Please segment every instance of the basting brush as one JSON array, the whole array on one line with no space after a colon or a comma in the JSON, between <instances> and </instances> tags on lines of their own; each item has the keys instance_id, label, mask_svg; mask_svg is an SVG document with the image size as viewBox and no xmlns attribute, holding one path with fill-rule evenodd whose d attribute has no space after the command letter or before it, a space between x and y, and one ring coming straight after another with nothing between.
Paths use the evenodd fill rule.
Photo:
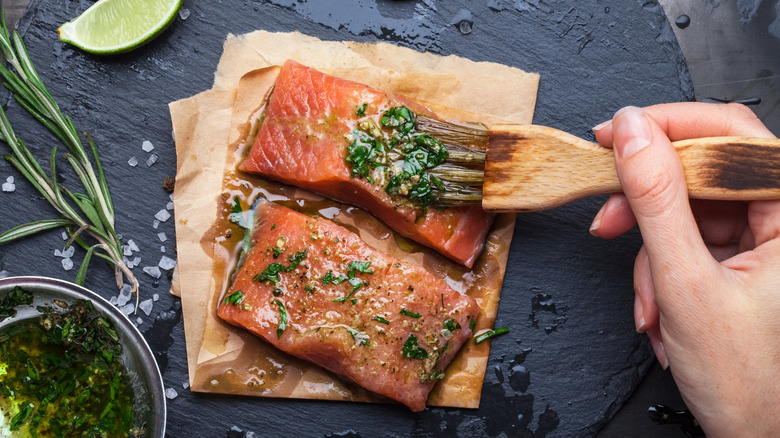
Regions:
<instances>
[{"instance_id":1,"label":"basting brush","mask_svg":"<svg viewBox=\"0 0 780 438\"><path fill-rule=\"evenodd\" d=\"M482 125L448 122L417 115L418 130L431 134L448 149L449 155L445 162L429 171L443 183L430 204L444 206L453 206L481 204L486 211L503 212L522 212L546 210L589 196L621 191L612 150L556 129L537 125L496 125L489 129ZM673 143L682 160L690 198L745 201L780 199L780 140L742 137L711 137L679 141Z\"/></svg>"}]
</instances>

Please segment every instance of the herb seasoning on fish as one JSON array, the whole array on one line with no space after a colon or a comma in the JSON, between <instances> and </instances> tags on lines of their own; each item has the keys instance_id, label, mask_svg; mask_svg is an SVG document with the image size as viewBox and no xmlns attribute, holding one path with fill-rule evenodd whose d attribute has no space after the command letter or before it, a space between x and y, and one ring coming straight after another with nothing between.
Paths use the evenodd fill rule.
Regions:
<instances>
[{"instance_id":1,"label":"herb seasoning on fish","mask_svg":"<svg viewBox=\"0 0 780 438\"><path fill-rule=\"evenodd\" d=\"M113 326L97 313L90 301L78 301L62 314L51 310L38 320L28 320L11 326L0 332L0 407L10 419L10 431L24 436L41 437L47 436L128 437L140 436L144 432L133 428L133 394L128 375L120 359L122 349Z\"/></svg>"},{"instance_id":2,"label":"herb seasoning on fish","mask_svg":"<svg viewBox=\"0 0 780 438\"><path fill-rule=\"evenodd\" d=\"M372 184L379 182L389 195L405 197L423 209L435 198L435 190L445 190L442 181L427 171L445 162L449 155L447 148L439 141L429 134L418 131L414 113L405 106L393 107L384 112L379 120L380 127L373 119L365 117L365 103L356 113L357 117L362 118L351 135L351 142L347 149L345 160L351 167L351 177L363 177Z\"/></svg>"}]
</instances>

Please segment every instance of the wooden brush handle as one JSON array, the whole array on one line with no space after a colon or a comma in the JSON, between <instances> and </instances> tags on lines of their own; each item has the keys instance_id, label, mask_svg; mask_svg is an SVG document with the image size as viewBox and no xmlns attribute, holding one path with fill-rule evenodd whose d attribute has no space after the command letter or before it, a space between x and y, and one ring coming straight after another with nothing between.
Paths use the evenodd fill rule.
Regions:
<instances>
[{"instance_id":1,"label":"wooden brush handle","mask_svg":"<svg viewBox=\"0 0 780 438\"><path fill-rule=\"evenodd\" d=\"M491 128L488 146L483 197L483 209L490 211L513 212L546 210L588 196L622 191L617 175L612 150L556 129L532 125L500 125ZM674 142L683 164L690 197L700 199L749 201L754 200L780 199L780 140L772 139L735 137L711 137Z\"/></svg>"}]
</instances>

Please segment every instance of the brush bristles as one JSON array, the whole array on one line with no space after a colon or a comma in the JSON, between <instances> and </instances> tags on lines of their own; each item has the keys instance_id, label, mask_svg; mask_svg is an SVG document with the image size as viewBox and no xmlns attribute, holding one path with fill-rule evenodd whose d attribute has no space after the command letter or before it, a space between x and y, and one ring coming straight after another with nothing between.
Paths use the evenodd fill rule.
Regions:
<instances>
[{"instance_id":1,"label":"brush bristles","mask_svg":"<svg viewBox=\"0 0 780 438\"><path fill-rule=\"evenodd\" d=\"M488 136L488 129L483 125L449 122L430 118L420 115L417 119L418 129L432 135L447 148L449 155L445 162L430 170L431 175L439 179L443 188L438 188L436 197L431 203L435 206L459 206L480 204L482 199L482 187L484 179L484 169Z\"/></svg>"}]
</instances>

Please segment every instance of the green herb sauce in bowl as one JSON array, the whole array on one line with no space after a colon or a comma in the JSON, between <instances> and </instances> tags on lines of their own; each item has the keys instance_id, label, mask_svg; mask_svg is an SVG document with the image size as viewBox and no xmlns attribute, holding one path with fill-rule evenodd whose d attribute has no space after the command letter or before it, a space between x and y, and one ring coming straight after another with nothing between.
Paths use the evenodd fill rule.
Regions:
<instances>
[{"instance_id":1,"label":"green herb sauce in bowl","mask_svg":"<svg viewBox=\"0 0 780 438\"><path fill-rule=\"evenodd\" d=\"M150 350L140 334L124 315L99 296L85 289L63 281L38 277L0 279L0 413L0 435L41 438L75 436L98 437L163 437L165 428L165 401L160 374Z\"/></svg>"}]
</instances>

